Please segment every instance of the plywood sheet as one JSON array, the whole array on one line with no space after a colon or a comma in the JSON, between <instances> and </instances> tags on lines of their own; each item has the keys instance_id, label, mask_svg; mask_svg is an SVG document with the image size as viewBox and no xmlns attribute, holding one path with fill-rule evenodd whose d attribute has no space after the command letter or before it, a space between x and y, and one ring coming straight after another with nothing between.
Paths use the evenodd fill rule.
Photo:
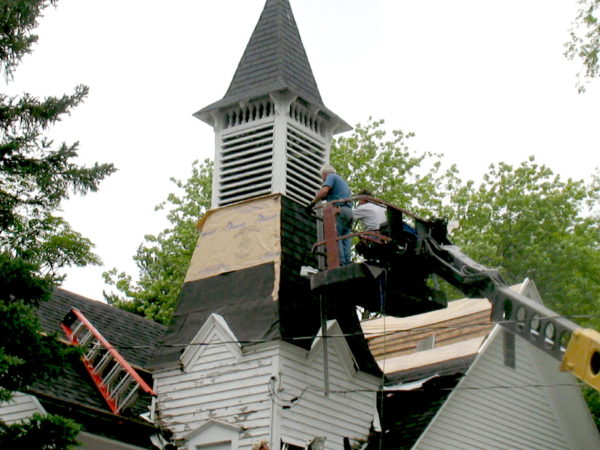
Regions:
<instances>
[{"instance_id":1,"label":"plywood sheet","mask_svg":"<svg viewBox=\"0 0 600 450\"><path fill-rule=\"evenodd\" d=\"M279 196L268 196L262 198L209 211L199 223L199 239L192 258L186 277L185 282L195 281L224 273L247 268L270 262L279 262L281 254L280 229L280 215L281 205Z\"/></svg>"}]
</instances>

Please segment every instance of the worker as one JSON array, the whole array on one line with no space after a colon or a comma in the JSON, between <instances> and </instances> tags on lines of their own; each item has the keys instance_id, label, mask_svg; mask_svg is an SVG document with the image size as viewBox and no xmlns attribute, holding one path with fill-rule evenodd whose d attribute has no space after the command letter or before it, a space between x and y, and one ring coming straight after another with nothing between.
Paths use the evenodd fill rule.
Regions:
<instances>
[{"instance_id":1,"label":"worker","mask_svg":"<svg viewBox=\"0 0 600 450\"><path fill-rule=\"evenodd\" d=\"M370 231L379 232L381 227L387 222L386 212L386 208L365 199L358 199L358 205L353 211L354 218L361 222L363 227L364 231ZM356 244L355 249L358 254L362 256L368 261L376 261L378 257L378 244L384 243L376 236L370 235L367 237L361 236ZM364 189L359 192L358 196L373 196L369 190Z\"/></svg>"},{"instance_id":2,"label":"worker","mask_svg":"<svg viewBox=\"0 0 600 450\"><path fill-rule=\"evenodd\" d=\"M365 231L378 231L383 223L387 221L386 214L386 209L376 203L370 202L365 199L358 199L358 206L353 211L353 217L361 222ZM359 192L358 196L367 196L372 197L372 193L368 190L364 189Z\"/></svg>"},{"instance_id":3,"label":"worker","mask_svg":"<svg viewBox=\"0 0 600 450\"><path fill-rule=\"evenodd\" d=\"M323 182L321 189L317 191L314 198L308 206L312 209L320 200L325 200L328 202L348 198L352 196L349 186L344 179L337 174L335 168L329 164L324 164L320 171ZM352 221L352 213L351 202L336 203L336 226L338 238L351 233ZM340 265L344 266L351 263L351 243L350 239L340 239L338 244L340 259Z\"/></svg>"}]
</instances>

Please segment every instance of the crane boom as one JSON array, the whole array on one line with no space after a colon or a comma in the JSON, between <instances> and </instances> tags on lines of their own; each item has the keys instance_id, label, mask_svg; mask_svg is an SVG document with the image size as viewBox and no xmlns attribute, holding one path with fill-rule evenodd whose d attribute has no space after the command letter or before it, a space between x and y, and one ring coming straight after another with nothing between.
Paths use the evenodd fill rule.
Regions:
<instances>
[{"instance_id":1,"label":"crane boom","mask_svg":"<svg viewBox=\"0 0 600 450\"><path fill-rule=\"evenodd\" d=\"M359 196L324 204L322 218L325 240L315 244L314 250L325 248L327 268L311 276L311 286L313 290L327 291L330 287L353 283L352 289L370 282L374 287L382 282L374 282L378 269L386 273L385 285L388 298L385 313L396 315L407 315L445 307L445 301L439 299L439 293L425 285L427 275L436 274L468 296L487 298L492 304L492 320L561 362L560 369L571 373L595 389L600 391L600 332L583 328L541 304L510 289L497 270L488 268L471 259L449 240L447 234L447 223L445 219L425 220L407 211L372 197ZM363 199L387 208L388 221L379 232L359 232L340 237L335 234L335 203ZM355 236L368 243L369 250L365 263L339 267L337 240ZM361 305L372 311L385 312L377 307L377 302L371 301ZM404 312L395 302L414 302ZM410 227L408 231L404 221L408 216L414 221L414 228Z\"/></svg>"}]
</instances>

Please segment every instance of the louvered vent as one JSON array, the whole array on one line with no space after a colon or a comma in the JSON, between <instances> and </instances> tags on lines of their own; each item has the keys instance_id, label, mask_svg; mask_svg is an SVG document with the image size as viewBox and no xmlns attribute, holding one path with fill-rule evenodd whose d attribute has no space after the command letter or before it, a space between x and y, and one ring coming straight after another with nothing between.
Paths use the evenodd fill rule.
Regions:
<instances>
[{"instance_id":1,"label":"louvered vent","mask_svg":"<svg viewBox=\"0 0 600 450\"><path fill-rule=\"evenodd\" d=\"M292 122L287 125L287 135L286 158L287 163L286 172L286 192L289 197L303 204L309 204L315 193L321 187L322 181L320 175L320 168L325 162L326 147L320 136L311 130L303 126L299 126Z\"/></svg>"},{"instance_id":2,"label":"louvered vent","mask_svg":"<svg viewBox=\"0 0 600 450\"><path fill-rule=\"evenodd\" d=\"M271 193L273 150L273 121L250 127L246 127L242 130L235 131L235 126L230 133L223 133L221 142L218 205L221 206L243 200Z\"/></svg>"}]
</instances>

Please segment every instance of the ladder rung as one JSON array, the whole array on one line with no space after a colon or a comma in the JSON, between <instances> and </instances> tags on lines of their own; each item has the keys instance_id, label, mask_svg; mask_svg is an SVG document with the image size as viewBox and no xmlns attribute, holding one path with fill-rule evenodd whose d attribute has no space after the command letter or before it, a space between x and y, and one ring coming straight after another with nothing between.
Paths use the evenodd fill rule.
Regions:
<instances>
[{"instance_id":1,"label":"ladder rung","mask_svg":"<svg viewBox=\"0 0 600 450\"><path fill-rule=\"evenodd\" d=\"M103 356L100 361L94 368L94 370L98 376L101 376L104 370L113 359L113 357L111 353L107 351Z\"/></svg>"},{"instance_id":2,"label":"ladder rung","mask_svg":"<svg viewBox=\"0 0 600 450\"><path fill-rule=\"evenodd\" d=\"M140 389L152 395L156 395L152 389L117 351L101 334L85 316L77 308L71 308L60 324L72 344L77 345L82 349L82 359L87 370L113 413L119 414L133 403L139 394Z\"/></svg>"},{"instance_id":3,"label":"ladder rung","mask_svg":"<svg viewBox=\"0 0 600 450\"><path fill-rule=\"evenodd\" d=\"M76 338L82 330L83 329L85 328L85 324L83 322L79 322L73 330L72 332L72 336Z\"/></svg>"},{"instance_id":4,"label":"ladder rung","mask_svg":"<svg viewBox=\"0 0 600 450\"><path fill-rule=\"evenodd\" d=\"M85 356L89 362L93 364L93 361L97 356L102 348L103 348L101 342L97 341L95 341Z\"/></svg>"},{"instance_id":5,"label":"ladder rung","mask_svg":"<svg viewBox=\"0 0 600 450\"><path fill-rule=\"evenodd\" d=\"M122 370L121 366L117 363L115 362L114 366L111 369L107 375L103 380L104 383L108 390L109 387L117 377Z\"/></svg>"},{"instance_id":6,"label":"ladder rung","mask_svg":"<svg viewBox=\"0 0 600 450\"><path fill-rule=\"evenodd\" d=\"M122 378L114 389L112 395L114 398L118 398L123 396L123 395L131 385L132 382L134 382L133 378L128 374Z\"/></svg>"},{"instance_id":7,"label":"ladder rung","mask_svg":"<svg viewBox=\"0 0 600 450\"><path fill-rule=\"evenodd\" d=\"M118 406L119 410L123 410L127 408L132 404L134 403L137 398L139 390L138 392L139 385L136 383L130 391L125 397L122 402L118 404Z\"/></svg>"},{"instance_id":8,"label":"ladder rung","mask_svg":"<svg viewBox=\"0 0 600 450\"><path fill-rule=\"evenodd\" d=\"M93 333L91 331L87 331L87 332L79 341L79 345L82 347L86 347L87 345L93 337Z\"/></svg>"}]
</instances>

